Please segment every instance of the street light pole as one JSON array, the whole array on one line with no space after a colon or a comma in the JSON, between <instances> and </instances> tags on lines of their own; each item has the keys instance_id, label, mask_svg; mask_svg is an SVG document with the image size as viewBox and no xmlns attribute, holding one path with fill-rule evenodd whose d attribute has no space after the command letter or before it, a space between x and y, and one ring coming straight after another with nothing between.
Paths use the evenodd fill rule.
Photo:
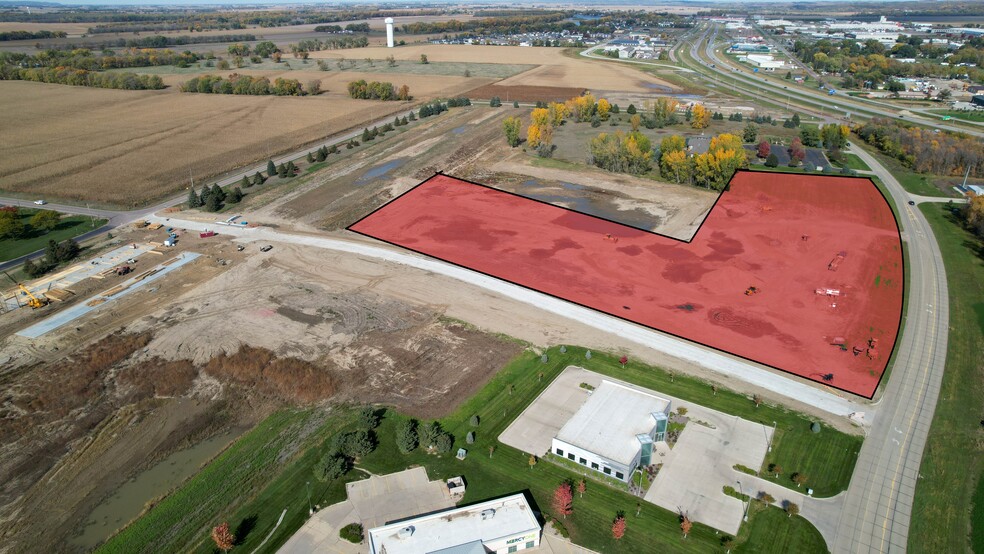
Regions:
<instances>
[{"instance_id":1,"label":"street light pole","mask_svg":"<svg viewBox=\"0 0 984 554\"><path fill-rule=\"evenodd\" d=\"M768 452L772 452L772 445L774 438L774 437L776 430L776 425L777 427L776 421L773 421L773 431L772 435L770 435L769 439L768 448Z\"/></svg>"},{"instance_id":2,"label":"street light pole","mask_svg":"<svg viewBox=\"0 0 984 554\"><path fill-rule=\"evenodd\" d=\"M743 507L743 521L746 522L748 521L747 508L747 504L744 499L742 499ZM743 498L744 494L742 488L741 482L737 481L739 487L739 491ZM750 504L750 499L749 502Z\"/></svg>"},{"instance_id":3,"label":"street light pole","mask_svg":"<svg viewBox=\"0 0 984 554\"><path fill-rule=\"evenodd\" d=\"M313 509L311 499L311 494L310 481L307 481L306 484L308 497L309 507L309 515L313 515Z\"/></svg>"}]
</instances>

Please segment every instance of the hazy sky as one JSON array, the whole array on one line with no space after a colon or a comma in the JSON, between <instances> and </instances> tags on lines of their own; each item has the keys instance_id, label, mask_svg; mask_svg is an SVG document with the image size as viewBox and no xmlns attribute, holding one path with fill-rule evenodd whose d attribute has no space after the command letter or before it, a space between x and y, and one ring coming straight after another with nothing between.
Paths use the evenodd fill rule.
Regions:
<instances>
[{"instance_id":1,"label":"hazy sky","mask_svg":"<svg viewBox=\"0 0 984 554\"><path fill-rule=\"evenodd\" d=\"M67 5L80 5L133 6L137 5L152 6L226 5L269 5L326 4L325 0L242 0L231 2L218 2L214 0L154 0L150 1L130 0L69 0L58 2ZM845 2L857 3L902 1L904 0L819 0L827 2ZM700 0L704 2L725 2L732 3L753 2L761 4L763 0ZM499 4L520 5L513 0L489 0L481 3L486 4ZM328 4L361 3L366 3L365 0L336 0ZM405 0L399 4L411 5L422 3L421 0ZM656 5L653 1L639 2L639 7ZM685 2L660 2L660 4L681 4ZM610 3L621 4L626 3L609 0ZM570 0L556 0L567 4ZM550 3L550 0L540 0L544 3ZM449 0L447 4L454 4ZM788 0L790 4L794 0ZM778 3L785 3L781 0Z\"/></svg>"}]
</instances>

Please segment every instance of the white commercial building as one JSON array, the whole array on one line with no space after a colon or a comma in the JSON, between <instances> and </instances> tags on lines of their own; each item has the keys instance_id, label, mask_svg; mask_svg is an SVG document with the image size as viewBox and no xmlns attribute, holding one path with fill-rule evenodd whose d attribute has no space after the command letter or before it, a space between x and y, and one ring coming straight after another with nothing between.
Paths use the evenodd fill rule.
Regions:
<instances>
[{"instance_id":1,"label":"white commercial building","mask_svg":"<svg viewBox=\"0 0 984 554\"><path fill-rule=\"evenodd\" d=\"M516 494L511 496L468 506L441 511L371 529L367 533L370 554L506 554L539 547L542 528L523 494Z\"/></svg>"},{"instance_id":2,"label":"white commercial building","mask_svg":"<svg viewBox=\"0 0 984 554\"><path fill-rule=\"evenodd\" d=\"M626 386L605 380L592 392L590 397L584 404L567 422L552 440L551 452L579 464L627 483L636 467L651 465L652 459L653 443L665 441L670 401Z\"/></svg>"},{"instance_id":3,"label":"white commercial building","mask_svg":"<svg viewBox=\"0 0 984 554\"><path fill-rule=\"evenodd\" d=\"M763 69L779 69L783 68L785 64L782 60L776 60L772 55L756 54L749 54L746 58L749 63Z\"/></svg>"}]
</instances>

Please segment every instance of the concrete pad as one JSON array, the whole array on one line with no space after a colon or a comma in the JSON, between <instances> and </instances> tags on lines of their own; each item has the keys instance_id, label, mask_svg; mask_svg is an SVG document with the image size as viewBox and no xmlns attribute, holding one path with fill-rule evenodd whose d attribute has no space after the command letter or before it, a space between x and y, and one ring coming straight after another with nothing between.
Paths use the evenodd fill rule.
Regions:
<instances>
[{"instance_id":1,"label":"concrete pad","mask_svg":"<svg viewBox=\"0 0 984 554\"><path fill-rule=\"evenodd\" d=\"M418 467L396 473L380 476L374 475L367 479L346 484L347 500L325 508L314 514L277 552L284 554L306 554L312 552L351 554L365 552L365 546L353 544L339 538L339 529L351 523L361 523L366 530L393 521L449 508L455 505L448 492L444 481L429 481L424 468Z\"/></svg>"},{"instance_id":2,"label":"concrete pad","mask_svg":"<svg viewBox=\"0 0 984 554\"><path fill-rule=\"evenodd\" d=\"M366 529L379 526L389 522L454 506L444 481L429 481L425 469L419 466L402 472L381 476L373 476L365 480L349 483L347 489L348 500L354 507Z\"/></svg>"},{"instance_id":3,"label":"concrete pad","mask_svg":"<svg viewBox=\"0 0 984 554\"><path fill-rule=\"evenodd\" d=\"M580 383L589 381L592 386L600 385L600 379L596 379L597 374L571 366L561 373L498 437L498 441L530 454L542 455L550 450L553 437L559 432L561 428L580 408L590 397L589 391L580 387Z\"/></svg>"},{"instance_id":4,"label":"concrete pad","mask_svg":"<svg viewBox=\"0 0 984 554\"><path fill-rule=\"evenodd\" d=\"M595 552L573 543L569 540L556 535L550 534L544 531L541 541L540 546L536 551L546 554L595 554Z\"/></svg>"},{"instance_id":5,"label":"concrete pad","mask_svg":"<svg viewBox=\"0 0 984 554\"><path fill-rule=\"evenodd\" d=\"M754 468L760 467L767 451L771 428L719 412L686 403L690 420L671 451L660 459L664 465L646 495L645 500L670 510L687 512L691 519L731 534L736 534L743 518L744 502L723 493L722 488L727 485L751 495L756 494L756 487L750 482L754 478L733 470L735 463ZM748 482L738 485L746 477Z\"/></svg>"},{"instance_id":6,"label":"concrete pad","mask_svg":"<svg viewBox=\"0 0 984 554\"><path fill-rule=\"evenodd\" d=\"M329 507L317 513L307 522L280 548L279 552L284 553L298 554L314 552L322 552L336 554L355 554L363 552L363 547L349 542L340 538L339 533L340 529L346 525L358 522L353 505L346 501Z\"/></svg>"}]
</instances>

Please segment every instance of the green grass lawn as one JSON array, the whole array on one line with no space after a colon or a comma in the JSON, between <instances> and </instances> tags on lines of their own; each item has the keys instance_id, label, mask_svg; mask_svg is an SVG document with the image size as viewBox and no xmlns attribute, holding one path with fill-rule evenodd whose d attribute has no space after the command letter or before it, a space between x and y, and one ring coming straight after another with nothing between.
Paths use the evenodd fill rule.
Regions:
<instances>
[{"instance_id":1,"label":"green grass lawn","mask_svg":"<svg viewBox=\"0 0 984 554\"><path fill-rule=\"evenodd\" d=\"M944 116L949 116L955 119L957 119L974 122L984 122L984 110L961 110L939 109L931 109L930 112Z\"/></svg>"},{"instance_id":2,"label":"green grass lawn","mask_svg":"<svg viewBox=\"0 0 984 554\"><path fill-rule=\"evenodd\" d=\"M946 367L939 399L922 462L914 500L908 547L911 552L984 552L984 440L980 423L984 409L984 367L981 362L981 354L984 350L984 252L981 241L961 227L945 204L921 204L920 208L932 226L944 260L948 282L950 322Z\"/></svg>"},{"instance_id":3,"label":"green grass lawn","mask_svg":"<svg viewBox=\"0 0 984 554\"><path fill-rule=\"evenodd\" d=\"M789 517L782 509L772 506L766 506L753 500L749 508L750 521L754 521L753 525L742 527L740 530L735 551L740 553L783 552L793 553L808 552L827 552L827 547L821 534L806 520L800 516Z\"/></svg>"},{"instance_id":4,"label":"green grass lawn","mask_svg":"<svg viewBox=\"0 0 984 554\"><path fill-rule=\"evenodd\" d=\"M246 544L258 544L273 526L284 507L295 507L289 513L297 528L307 509L305 488L284 490L284 480L291 475L292 460L310 450L329 429L338 425L339 416L322 422L316 410L286 410L273 414L237 441L191 479L98 549L102 552L186 552L208 541L211 527L227 520L233 530L254 515L256 531L246 534ZM340 499L342 492L322 488L318 491L325 500ZM254 507L241 517L236 509L244 504ZM294 503L281 502L284 494L297 499ZM298 514L301 500L304 510ZM311 474L301 477L305 482Z\"/></svg>"},{"instance_id":5,"label":"green grass lawn","mask_svg":"<svg viewBox=\"0 0 984 554\"><path fill-rule=\"evenodd\" d=\"M72 215L63 217L54 229L46 233L33 230L24 237L16 239L0 239L0 262L16 258L46 247L49 240L61 241L78 236L92 230L97 229L107 222L103 219L93 219L87 216ZM40 210L28 208L21 208L18 214L23 224L28 225L32 216Z\"/></svg>"},{"instance_id":6,"label":"green grass lawn","mask_svg":"<svg viewBox=\"0 0 984 554\"><path fill-rule=\"evenodd\" d=\"M834 165L841 167L846 167L853 170L870 171L870 169L856 154L843 154L843 163Z\"/></svg>"}]
</instances>

